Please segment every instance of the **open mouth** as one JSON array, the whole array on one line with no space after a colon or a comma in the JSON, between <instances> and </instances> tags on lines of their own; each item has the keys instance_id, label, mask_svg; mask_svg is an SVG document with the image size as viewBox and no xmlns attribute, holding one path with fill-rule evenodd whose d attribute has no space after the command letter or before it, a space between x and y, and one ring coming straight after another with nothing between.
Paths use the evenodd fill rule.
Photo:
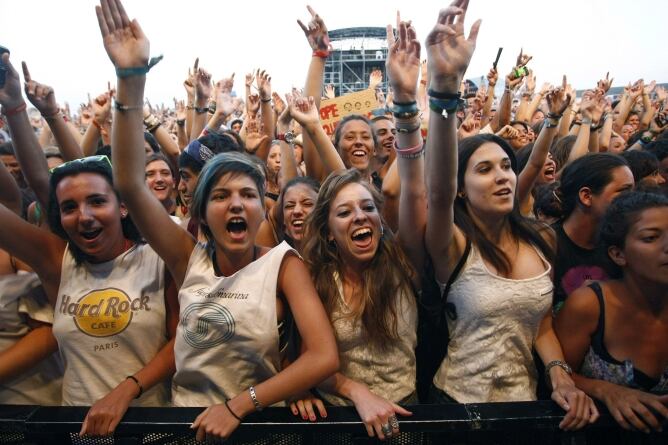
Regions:
<instances>
[{"instance_id":1,"label":"open mouth","mask_svg":"<svg viewBox=\"0 0 668 445\"><path fill-rule=\"evenodd\" d=\"M89 241L94 240L102 231L101 227L100 229L91 230L85 231L80 232L81 236L85 239Z\"/></svg>"},{"instance_id":2,"label":"open mouth","mask_svg":"<svg viewBox=\"0 0 668 445\"><path fill-rule=\"evenodd\" d=\"M228 232L234 235L244 235L247 230L247 225L246 221L242 218L232 218L227 224L226 228Z\"/></svg>"},{"instance_id":3,"label":"open mouth","mask_svg":"<svg viewBox=\"0 0 668 445\"><path fill-rule=\"evenodd\" d=\"M295 229L299 230L303 229L304 224L304 220L302 219L296 219L291 222L291 226Z\"/></svg>"},{"instance_id":4,"label":"open mouth","mask_svg":"<svg viewBox=\"0 0 668 445\"><path fill-rule=\"evenodd\" d=\"M512 194L512 190L509 188L505 188L503 189L498 191L493 194L496 196L507 196Z\"/></svg>"},{"instance_id":5,"label":"open mouth","mask_svg":"<svg viewBox=\"0 0 668 445\"><path fill-rule=\"evenodd\" d=\"M358 157L363 157L367 156L367 155L366 151L362 150L354 150L352 153L353 156Z\"/></svg>"},{"instance_id":6,"label":"open mouth","mask_svg":"<svg viewBox=\"0 0 668 445\"><path fill-rule=\"evenodd\" d=\"M554 178L555 172L555 168L554 166L550 166L546 168L545 169L543 173L546 178L550 178L550 179Z\"/></svg>"},{"instance_id":7,"label":"open mouth","mask_svg":"<svg viewBox=\"0 0 668 445\"><path fill-rule=\"evenodd\" d=\"M359 247L365 247L369 246L372 240L373 231L369 228L361 228L354 231L351 236L353 243Z\"/></svg>"},{"instance_id":8,"label":"open mouth","mask_svg":"<svg viewBox=\"0 0 668 445\"><path fill-rule=\"evenodd\" d=\"M162 191L167 189L168 188L164 185L156 185L152 188L157 191Z\"/></svg>"}]
</instances>

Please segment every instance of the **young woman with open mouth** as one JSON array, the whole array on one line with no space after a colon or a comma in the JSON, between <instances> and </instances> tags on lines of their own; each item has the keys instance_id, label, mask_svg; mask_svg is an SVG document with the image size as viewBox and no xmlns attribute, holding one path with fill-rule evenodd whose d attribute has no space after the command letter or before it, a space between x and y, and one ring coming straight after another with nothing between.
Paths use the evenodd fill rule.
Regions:
<instances>
[{"instance_id":1,"label":"young woman with open mouth","mask_svg":"<svg viewBox=\"0 0 668 445\"><path fill-rule=\"evenodd\" d=\"M55 309L53 330L64 364L63 405L92 406L83 422L80 435L110 435L129 406L168 406L168 388L161 383L173 373L173 340L178 304L163 262L151 248L143 242L113 186L111 163L105 155L72 160L53 169L49 178L45 158L30 126L21 94L19 77L5 54L3 62L8 66L7 82L0 92L0 101L26 165L25 171L43 207L48 209L49 231L31 225L0 205L0 219L3 229L0 233L0 246L26 263L38 274L50 302ZM29 82L25 90L32 100L39 95L40 86ZM138 148L143 152L143 135ZM142 188L149 192L144 185L142 164Z\"/></svg>"},{"instance_id":2,"label":"young woman with open mouth","mask_svg":"<svg viewBox=\"0 0 668 445\"><path fill-rule=\"evenodd\" d=\"M264 175L245 154L225 153L210 159L200 174L191 203L191 215L197 219L208 242L197 244L187 231L172 222L160 203L143 185L144 154L140 147L142 143L142 121L141 110L149 58L149 42L136 20L130 22L119 0L104 0L96 10L105 48L117 71L117 104L112 132L112 152L118 160L114 172L121 195L125 197L142 234L164 260L180 290L179 299L182 309L175 342L176 373L173 380L173 403L177 406L210 406L192 423L198 440L229 437L247 414L282 401L315 385L336 371L338 364L335 341L324 310L302 261L286 243L271 250L256 246L255 237L264 216ZM281 364L290 338L279 333L289 333L294 322L302 339L302 354L284 370Z\"/></svg>"}]
</instances>

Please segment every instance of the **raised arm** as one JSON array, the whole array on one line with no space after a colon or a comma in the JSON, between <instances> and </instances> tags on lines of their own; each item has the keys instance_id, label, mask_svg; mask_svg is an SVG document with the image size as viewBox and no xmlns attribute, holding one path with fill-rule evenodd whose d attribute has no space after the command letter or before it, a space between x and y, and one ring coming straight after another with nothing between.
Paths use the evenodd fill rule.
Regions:
<instances>
[{"instance_id":1,"label":"raised arm","mask_svg":"<svg viewBox=\"0 0 668 445\"><path fill-rule=\"evenodd\" d=\"M266 162L269 152L270 145L275 136L275 128L274 115L271 103L272 90L271 87L271 77L263 70L258 70L256 77L260 99L262 126L261 134L267 137L259 146L255 154L261 159Z\"/></svg>"},{"instance_id":2,"label":"raised arm","mask_svg":"<svg viewBox=\"0 0 668 445\"><path fill-rule=\"evenodd\" d=\"M306 7L311 15L311 20L306 27L299 19L298 23L305 35L312 51L312 56L308 70L303 94L306 97L313 97L316 109L320 110L320 100L322 93L325 62L330 52L330 42L327 29L323 19L309 6ZM319 181L322 181L326 175L321 159L309 135L306 132L303 136L303 154L306 170L310 176Z\"/></svg>"},{"instance_id":3,"label":"raised arm","mask_svg":"<svg viewBox=\"0 0 668 445\"><path fill-rule=\"evenodd\" d=\"M643 108L643 113L640 119L639 130L645 130L649 129L650 125L655 113L655 111L653 107L649 96L656 86L656 82L652 81L648 86L644 87L642 94Z\"/></svg>"},{"instance_id":4,"label":"raised arm","mask_svg":"<svg viewBox=\"0 0 668 445\"><path fill-rule=\"evenodd\" d=\"M5 166L3 162L0 162L0 203L16 214L21 216L22 210L22 198L20 189L14 178Z\"/></svg>"},{"instance_id":5,"label":"raised arm","mask_svg":"<svg viewBox=\"0 0 668 445\"><path fill-rule=\"evenodd\" d=\"M9 53L2 54L2 60L7 69L5 85L0 90L0 103L2 107L2 111L8 125L16 155L21 167L24 176L29 185L36 195L43 208L48 208L49 180L48 166L44 154L30 123L26 110L26 104L22 96L19 75L10 62Z\"/></svg>"},{"instance_id":6,"label":"raised arm","mask_svg":"<svg viewBox=\"0 0 668 445\"><path fill-rule=\"evenodd\" d=\"M345 169L345 165L336 149L320 124L320 118L315 99L313 96L307 98L303 97L293 97L289 103L290 116L302 126L303 131L303 135L308 135L310 139L313 143L324 167L325 175L335 171Z\"/></svg>"},{"instance_id":7,"label":"raised arm","mask_svg":"<svg viewBox=\"0 0 668 445\"><path fill-rule=\"evenodd\" d=\"M27 65L24 61L22 65L24 75L26 95L30 101L40 112L48 124L51 131L59 147L59 149L65 161L76 159L83 157L83 153L79 145L72 134L56 102L55 95L53 88L38 83L32 79L28 69Z\"/></svg>"},{"instance_id":8,"label":"raised arm","mask_svg":"<svg viewBox=\"0 0 668 445\"><path fill-rule=\"evenodd\" d=\"M430 106L430 112L428 137L426 150L428 159L426 176L428 203L426 238L427 250L434 263L437 279L444 284L448 280L451 270L451 264L455 264L463 253L465 241L454 225L454 204L457 192L457 125L456 111L459 86L475 49L476 41L481 21L475 21L467 39L464 34L464 22L468 0L455 0L449 7L440 11L437 23L428 36L426 41L430 78ZM441 112L435 111L444 102L450 105ZM453 243L456 230L459 234L457 242ZM453 99L439 99L435 101L436 96Z\"/></svg>"},{"instance_id":9,"label":"raised arm","mask_svg":"<svg viewBox=\"0 0 668 445\"><path fill-rule=\"evenodd\" d=\"M548 117L536 141L532 150L527 164L518 177L517 194L522 209L528 198L536 180L543 169L551 146L557 131L558 123L570 101L570 96L566 94L563 88L557 88L550 91L547 95L547 99L549 110Z\"/></svg>"},{"instance_id":10,"label":"raised arm","mask_svg":"<svg viewBox=\"0 0 668 445\"><path fill-rule=\"evenodd\" d=\"M202 68L199 68L195 74L195 99L193 113L192 125L190 135L190 140L198 139L207 122L208 110L208 101L212 93L211 74Z\"/></svg>"},{"instance_id":11,"label":"raised arm","mask_svg":"<svg viewBox=\"0 0 668 445\"><path fill-rule=\"evenodd\" d=\"M396 159L400 181L398 228L398 239L415 269L421 272L425 255L424 242L424 235L427 219L426 189L424 179L424 148L420 130L421 126L417 101L418 76L420 69L420 44L417 39L415 29L407 22L398 20L398 37L396 41L391 24L387 26L388 57L386 63L388 78L394 92L394 111L397 130Z\"/></svg>"},{"instance_id":12,"label":"raised arm","mask_svg":"<svg viewBox=\"0 0 668 445\"><path fill-rule=\"evenodd\" d=\"M187 232L172 221L164 208L145 185L144 177L145 157L142 116L143 110L144 87L149 66L149 42L136 20L130 21L119 0L102 0L101 7L96 7L96 12L106 52L116 69L118 78L117 101L112 130L112 145L114 182L130 212L135 223L155 251L162 257L179 288L184 278L188 260L194 246L194 241Z\"/></svg>"}]
</instances>

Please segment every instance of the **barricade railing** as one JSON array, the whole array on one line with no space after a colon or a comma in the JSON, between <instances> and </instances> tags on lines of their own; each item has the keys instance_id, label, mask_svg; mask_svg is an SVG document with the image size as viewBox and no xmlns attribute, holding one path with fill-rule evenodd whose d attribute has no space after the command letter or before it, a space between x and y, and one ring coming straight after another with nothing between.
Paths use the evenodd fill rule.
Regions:
<instances>
[{"instance_id":1,"label":"barricade railing","mask_svg":"<svg viewBox=\"0 0 668 445\"><path fill-rule=\"evenodd\" d=\"M414 414L409 417L399 417L402 434L385 443L394 444L564 444L668 444L668 433L647 434L623 431L606 411L598 421L579 432L563 432L558 426L565 413L551 401L526 402L472 404L418 405L408 407ZM113 443L120 444L195 444L194 433L189 427L202 408L130 408L117 428L113 438L78 438L78 433L88 407L53 407L0 405L0 444L47 444L68 443L90 445ZM226 443L295 445L364 444L377 442L369 440L364 426L353 407L328 407L328 417L313 423L294 416L287 408L271 408L249 415Z\"/></svg>"}]
</instances>

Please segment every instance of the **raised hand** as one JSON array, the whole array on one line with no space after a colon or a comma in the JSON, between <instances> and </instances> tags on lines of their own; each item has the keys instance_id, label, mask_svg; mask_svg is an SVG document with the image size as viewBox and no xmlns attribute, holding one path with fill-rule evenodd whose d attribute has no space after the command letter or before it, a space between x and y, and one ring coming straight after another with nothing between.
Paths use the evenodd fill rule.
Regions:
<instances>
[{"instance_id":1,"label":"raised hand","mask_svg":"<svg viewBox=\"0 0 668 445\"><path fill-rule=\"evenodd\" d=\"M458 137L460 140L464 138L474 136L478 134L480 130L481 122L481 112L476 112L474 113L469 113L458 129Z\"/></svg>"},{"instance_id":2,"label":"raised hand","mask_svg":"<svg viewBox=\"0 0 668 445\"><path fill-rule=\"evenodd\" d=\"M274 109L279 116L283 113L287 106L285 101L281 98L279 94L275 92L272 92L272 97L274 105Z\"/></svg>"},{"instance_id":3,"label":"raised hand","mask_svg":"<svg viewBox=\"0 0 668 445\"><path fill-rule=\"evenodd\" d=\"M256 151L261 144L268 140L268 136L261 134L259 126L255 118L250 118L246 128L246 132L245 145L246 149L252 153Z\"/></svg>"},{"instance_id":4,"label":"raised hand","mask_svg":"<svg viewBox=\"0 0 668 445\"><path fill-rule=\"evenodd\" d=\"M548 105L548 109L550 114L556 116L561 116L570 103L571 99L570 94L566 93L565 89L562 87L560 88L554 88L548 91L546 96L546 100Z\"/></svg>"},{"instance_id":5,"label":"raised hand","mask_svg":"<svg viewBox=\"0 0 668 445\"><path fill-rule=\"evenodd\" d=\"M666 100L668 97L668 93L665 88L661 86L657 86L655 89L656 95L657 95L657 99L662 102Z\"/></svg>"},{"instance_id":6,"label":"raised hand","mask_svg":"<svg viewBox=\"0 0 668 445\"><path fill-rule=\"evenodd\" d=\"M233 74L228 78L224 78L216 82L216 87L220 92L225 93L231 94L234 84L234 79L235 73L231 73Z\"/></svg>"},{"instance_id":7,"label":"raised hand","mask_svg":"<svg viewBox=\"0 0 668 445\"><path fill-rule=\"evenodd\" d=\"M293 119L299 123L302 127L306 127L311 124L319 124L320 116L313 97L306 98L299 96L293 96L292 98L288 98L288 105L290 114Z\"/></svg>"},{"instance_id":8,"label":"raised hand","mask_svg":"<svg viewBox=\"0 0 668 445\"><path fill-rule=\"evenodd\" d=\"M270 99L272 95L271 86L271 76L263 70L258 69L256 75L258 91L261 99L266 101Z\"/></svg>"},{"instance_id":9,"label":"raised hand","mask_svg":"<svg viewBox=\"0 0 668 445\"><path fill-rule=\"evenodd\" d=\"M113 90L110 90L100 95L94 100L91 103L92 108L93 112L93 119L100 125L108 124L111 120L111 105L113 94Z\"/></svg>"},{"instance_id":10,"label":"raised hand","mask_svg":"<svg viewBox=\"0 0 668 445\"><path fill-rule=\"evenodd\" d=\"M136 19L130 21L120 0L101 0L101 6L96 6L96 13L105 49L110 59L116 68L131 68L148 66L150 51L150 44Z\"/></svg>"},{"instance_id":11,"label":"raised hand","mask_svg":"<svg viewBox=\"0 0 668 445\"><path fill-rule=\"evenodd\" d=\"M394 33L391 25L387 25L386 31L388 47L388 56L386 62L386 70L388 75L388 79L395 93L396 102L411 102L415 101L417 93L417 85L420 68L420 44L417 39L415 30L409 22L400 21L398 16L398 37L395 41Z\"/></svg>"},{"instance_id":12,"label":"raised hand","mask_svg":"<svg viewBox=\"0 0 668 445\"><path fill-rule=\"evenodd\" d=\"M535 90L536 84L536 77L533 71L529 70L529 73L526 78L525 82L526 90L527 92L532 94Z\"/></svg>"},{"instance_id":13,"label":"raised hand","mask_svg":"<svg viewBox=\"0 0 668 445\"><path fill-rule=\"evenodd\" d=\"M235 108L235 104L234 99L229 92L223 89L217 89L216 98L216 114L224 116L229 116L234 112Z\"/></svg>"},{"instance_id":14,"label":"raised hand","mask_svg":"<svg viewBox=\"0 0 668 445\"><path fill-rule=\"evenodd\" d=\"M456 93L474 52L477 38L482 20L477 20L471 28L468 38L464 36L464 22L469 0L455 0L449 7L440 11L437 23L426 39L426 47L428 55L428 68L430 75L430 86L434 91Z\"/></svg>"},{"instance_id":15,"label":"raised hand","mask_svg":"<svg viewBox=\"0 0 668 445\"><path fill-rule=\"evenodd\" d=\"M641 80L636 81L630 88L628 92L631 98L635 99L639 97L642 93L644 89L644 83L643 79L639 79Z\"/></svg>"},{"instance_id":16,"label":"raised hand","mask_svg":"<svg viewBox=\"0 0 668 445\"><path fill-rule=\"evenodd\" d=\"M601 94L605 95L610 88L614 79L615 78L609 78L609 72L607 72L606 75L605 79L602 79L597 82L597 87L596 89L601 92Z\"/></svg>"},{"instance_id":17,"label":"raised hand","mask_svg":"<svg viewBox=\"0 0 668 445\"><path fill-rule=\"evenodd\" d=\"M496 134L498 136L504 139L508 140L517 138L520 134L518 130L509 125L506 125L500 129Z\"/></svg>"},{"instance_id":18,"label":"raised hand","mask_svg":"<svg viewBox=\"0 0 668 445\"><path fill-rule=\"evenodd\" d=\"M515 68L525 67L532 58L532 56L523 53L523 49L521 49L520 53L517 58L516 60L516 64Z\"/></svg>"},{"instance_id":19,"label":"raised hand","mask_svg":"<svg viewBox=\"0 0 668 445\"><path fill-rule=\"evenodd\" d=\"M311 15L311 19L307 27L299 20L296 21L304 32L310 46L313 51L322 51L329 52L331 47L329 38L327 28L322 18L309 6L306 7Z\"/></svg>"},{"instance_id":20,"label":"raised hand","mask_svg":"<svg viewBox=\"0 0 668 445\"><path fill-rule=\"evenodd\" d=\"M38 109L43 116L48 117L56 115L59 111L59 109L55 99L55 94L53 88L39 83L33 80L32 79L26 63L22 62L25 83L24 87L26 95L31 103Z\"/></svg>"},{"instance_id":21,"label":"raised hand","mask_svg":"<svg viewBox=\"0 0 668 445\"><path fill-rule=\"evenodd\" d=\"M653 92L656 87L656 82L657 81L653 80L644 88L644 94L649 95Z\"/></svg>"},{"instance_id":22,"label":"raised hand","mask_svg":"<svg viewBox=\"0 0 668 445\"><path fill-rule=\"evenodd\" d=\"M20 77L17 71L13 67L10 61L10 56L8 52L1 55L2 61L6 68L5 85L0 90L0 103L5 110L15 109L25 103L21 93Z\"/></svg>"},{"instance_id":23,"label":"raised hand","mask_svg":"<svg viewBox=\"0 0 668 445\"><path fill-rule=\"evenodd\" d=\"M275 104L275 109L278 113L277 124L277 129L279 133L284 133L289 130L292 119L289 109L289 107L286 103L278 94L274 92L273 95L274 102ZM286 96L286 100L288 103L293 99L289 92ZM276 106L279 102L281 104L279 112L279 106Z\"/></svg>"},{"instance_id":24,"label":"raised hand","mask_svg":"<svg viewBox=\"0 0 668 445\"><path fill-rule=\"evenodd\" d=\"M259 112L260 104L260 96L258 95L249 95L247 99L246 108L247 106L247 112L249 116L255 116Z\"/></svg>"},{"instance_id":25,"label":"raised hand","mask_svg":"<svg viewBox=\"0 0 668 445\"><path fill-rule=\"evenodd\" d=\"M195 75L195 86L196 98L200 100L204 99L207 100L211 97L212 89L211 78L211 74L205 70L201 68L199 68Z\"/></svg>"},{"instance_id":26,"label":"raised hand","mask_svg":"<svg viewBox=\"0 0 668 445\"><path fill-rule=\"evenodd\" d=\"M369 89L375 90L382 82L383 77L382 72L381 70L375 69L371 71L369 79Z\"/></svg>"},{"instance_id":27,"label":"raised hand","mask_svg":"<svg viewBox=\"0 0 668 445\"><path fill-rule=\"evenodd\" d=\"M498 73L496 69L495 68L491 68L489 72L486 77L487 77L488 85L493 88L496 84L498 80Z\"/></svg>"},{"instance_id":28,"label":"raised hand","mask_svg":"<svg viewBox=\"0 0 668 445\"><path fill-rule=\"evenodd\" d=\"M334 87L332 84L328 84L324 89L325 97L327 97L327 99L334 99L336 96Z\"/></svg>"},{"instance_id":29,"label":"raised hand","mask_svg":"<svg viewBox=\"0 0 668 445\"><path fill-rule=\"evenodd\" d=\"M255 76L254 72L250 72L252 73L247 73L245 76L245 84L246 88L251 88L252 85L255 78Z\"/></svg>"},{"instance_id":30,"label":"raised hand","mask_svg":"<svg viewBox=\"0 0 668 445\"><path fill-rule=\"evenodd\" d=\"M196 58L194 64L193 69L188 68L188 76L183 84L189 98L193 98L195 95L195 75L198 71L199 58Z\"/></svg>"}]
</instances>

